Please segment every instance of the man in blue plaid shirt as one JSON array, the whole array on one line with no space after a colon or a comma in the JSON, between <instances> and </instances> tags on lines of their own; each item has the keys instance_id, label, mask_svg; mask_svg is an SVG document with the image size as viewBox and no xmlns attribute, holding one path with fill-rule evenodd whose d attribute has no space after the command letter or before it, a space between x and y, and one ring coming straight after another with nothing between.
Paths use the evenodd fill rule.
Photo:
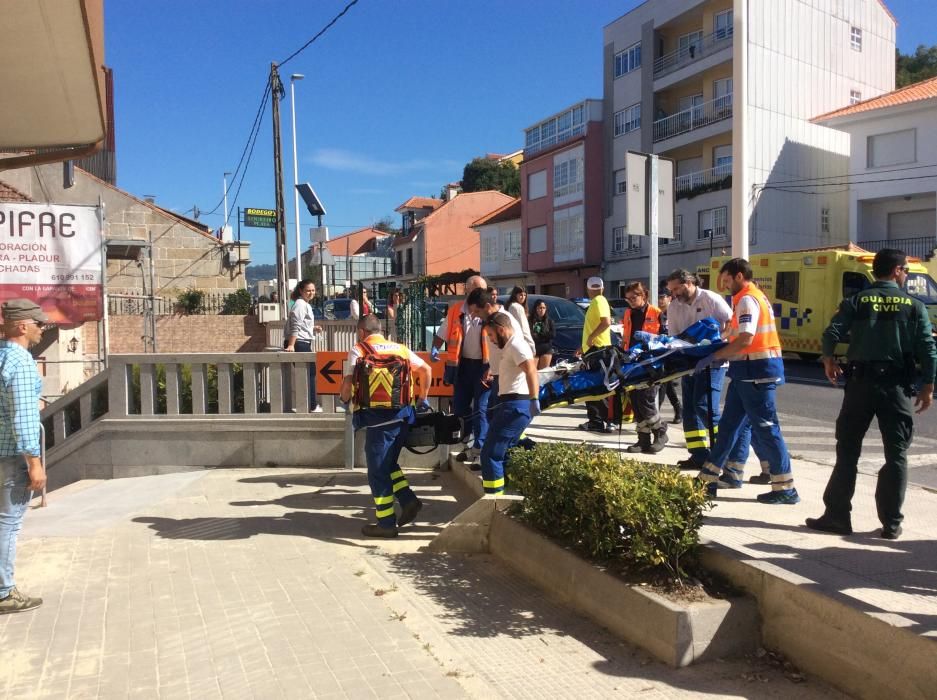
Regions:
<instances>
[{"instance_id":1,"label":"man in blue plaid shirt","mask_svg":"<svg viewBox=\"0 0 937 700\"><path fill-rule=\"evenodd\" d=\"M42 599L22 595L15 586L14 566L17 537L27 508L31 491L42 491L46 482L45 470L41 459L39 399L42 385L36 363L28 348L40 341L47 318L38 305L28 299L13 299L1 304L3 338L0 342L0 615L34 609L42 604Z\"/></svg>"}]
</instances>

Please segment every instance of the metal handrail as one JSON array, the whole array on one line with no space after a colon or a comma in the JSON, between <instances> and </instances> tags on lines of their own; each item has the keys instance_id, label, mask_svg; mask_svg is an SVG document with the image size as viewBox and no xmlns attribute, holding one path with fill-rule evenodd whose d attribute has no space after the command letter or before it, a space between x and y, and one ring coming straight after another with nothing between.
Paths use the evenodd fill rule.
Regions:
<instances>
[{"instance_id":1,"label":"metal handrail","mask_svg":"<svg viewBox=\"0 0 937 700\"><path fill-rule=\"evenodd\" d=\"M732 103L733 94L728 94L655 121L653 125L653 139L655 143L677 135L691 131L716 122L731 118L733 112Z\"/></svg>"},{"instance_id":2,"label":"metal handrail","mask_svg":"<svg viewBox=\"0 0 937 700\"><path fill-rule=\"evenodd\" d=\"M653 70L654 79L660 77L703 58L731 45L733 37L733 32L731 27L726 30L714 32L702 37L699 41L661 56L654 61Z\"/></svg>"},{"instance_id":3,"label":"metal handrail","mask_svg":"<svg viewBox=\"0 0 937 700\"><path fill-rule=\"evenodd\" d=\"M937 246L937 234L930 234L924 236L893 239L861 240L855 243L860 247L870 252L877 252L884 248L895 248L901 250L907 255L927 260L932 257Z\"/></svg>"}]
</instances>

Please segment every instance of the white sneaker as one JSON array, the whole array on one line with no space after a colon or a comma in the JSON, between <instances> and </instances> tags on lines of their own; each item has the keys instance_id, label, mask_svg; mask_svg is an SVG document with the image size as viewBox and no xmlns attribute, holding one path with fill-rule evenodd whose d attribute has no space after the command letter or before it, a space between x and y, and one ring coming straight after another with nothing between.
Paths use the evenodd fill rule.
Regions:
<instances>
[{"instance_id":1,"label":"white sneaker","mask_svg":"<svg viewBox=\"0 0 937 700\"><path fill-rule=\"evenodd\" d=\"M323 412L323 408L321 406L317 405L311 412L316 413L321 413Z\"/></svg>"}]
</instances>

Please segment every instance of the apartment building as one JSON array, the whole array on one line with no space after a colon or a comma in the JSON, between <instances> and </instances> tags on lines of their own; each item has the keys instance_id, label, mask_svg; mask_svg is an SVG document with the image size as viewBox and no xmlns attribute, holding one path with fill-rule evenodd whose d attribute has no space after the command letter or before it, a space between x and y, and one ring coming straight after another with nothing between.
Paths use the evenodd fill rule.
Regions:
<instances>
[{"instance_id":1,"label":"apartment building","mask_svg":"<svg viewBox=\"0 0 937 700\"><path fill-rule=\"evenodd\" d=\"M824 178L849 172L849 138L843 133L811 121L814 116L894 90L895 20L880 0L651 0L604 27L604 125L606 149L604 227L605 277L612 285L648 279L648 240L639 232L627 231L625 154L629 150L652 152L674 160L676 204L673 231L665 231L659 246L661 275L677 267L694 268L713 252L741 254L846 243L848 236L848 195L842 188L810 186Z\"/></svg>"},{"instance_id":2,"label":"apartment building","mask_svg":"<svg viewBox=\"0 0 937 700\"><path fill-rule=\"evenodd\" d=\"M878 250L884 247L900 248L915 256L930 258L937 247L937 78L931 78L889 93L816 117L815 122L849 133L851 139L851 161L849 169L849 239L867 250Z\"/></svg>"},{"instance_id":3,"label":"apartment building","mask_svg":"<svg viewBox=\"0 0 937 700\"><path fill-rule=\"evenodd\" d=\"M490 285L503 291L518 286L527 289L528 277L523 268L522 237L521 198L516 198L505 205L474 222L471 226L479 233L480 247L480 273Z\"/></svg>"},{"instance_id":4,"label":"apartment building","mask_svg":"<svg viewBox=\"0 0 937 700\"><path fill-rule=\"evenodd\" d=\"M565 297L585 296L585 283L589 276L599 274L603 256L603 194L604 148L602 123L603 115L602 100L586 99L525 129L524 159L520 167L521 191L521 251L523 266L530 276L528 283L541 293Z\"/></svg>"}]
</instances>

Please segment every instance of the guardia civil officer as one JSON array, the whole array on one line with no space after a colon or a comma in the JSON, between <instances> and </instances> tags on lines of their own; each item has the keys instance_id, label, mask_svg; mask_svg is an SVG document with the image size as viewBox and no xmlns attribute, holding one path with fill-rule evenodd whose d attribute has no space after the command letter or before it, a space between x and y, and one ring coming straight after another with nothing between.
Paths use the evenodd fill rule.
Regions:
<instances>
[{"instance_id":1,"label":"guardia civil officer","mask_svg":"<svg viewBox=\"0 0 937 700\"><path fill-rule=\"evenodd\" d=\"M873 417L877 417L884 445L885 463L879 472L875 497L878 517L883 527L880 534L884 539L896 539L901 535L902 508L907 482L907 451L912 441L915 362L920 366L923 382L915 397L915 414L927 410L932 402L937 355L930 322L925 305L902 290L908 276L906 253L895 249L883 249L875 255L872 268L876 280L870 287L843 301L822 337L823 363L827 378L834 384L843 373L833 356L837 344L849 338L847 378L843 403L836 424L836 462L824 493L825 512L821 517L806 519L808 528L845 535L852 533L850 512L862 442Z\"/></svg>"},{"instance_id":2,"label":"guardia civil officer","mask_svg":"<svg viewBox=\"0 0 937 700\"><path fill-rule=\"evenodd\" d=\"M389 341L381 334L382 323L374 314L368 314L357 322L357 343L348 354L348 367L352 368L352 374L343 378L340 396L344 402L354 401L354 429L366 428L365 449L368 481L376 506L377 524L365 524L361 533L369 537L397 537L398 527L412 522L423 505L412 491L398 463L399 456L415 416L414 403L420 403L425 397L431 382L431 372L428 364L402 344ZM401 508L400 520L395 517L394 504L395 497Z\"/></svg>"}]
</instances>

